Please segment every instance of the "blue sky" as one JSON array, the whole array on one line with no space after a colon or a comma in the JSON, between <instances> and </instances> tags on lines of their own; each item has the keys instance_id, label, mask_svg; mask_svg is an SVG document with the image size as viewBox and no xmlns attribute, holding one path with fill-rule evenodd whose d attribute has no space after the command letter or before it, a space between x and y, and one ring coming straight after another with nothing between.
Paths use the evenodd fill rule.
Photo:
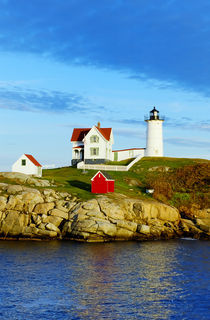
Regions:
<instances>
[{"instance_id":1,"label":"blue sky","mask_svg":"<svg viewBox=\"0 0 210 320\"><path fill-rule=\"evenodd\" d=\"M32 153L42 165L68 166L71 159L71 147L70 138L74 127L91 127L99 121L103 127L112 127L115 141L114 149L133 147L145 147L146 124L144 118L154 106L165 116L164 129L164 156L183 157L210 158L210 74L209 70L210 60L210 4L209 0L135 0L14 0L0 0L0 123L0 171L9 171L13 162L23 153Z\"/></svg>"}]
</instances>

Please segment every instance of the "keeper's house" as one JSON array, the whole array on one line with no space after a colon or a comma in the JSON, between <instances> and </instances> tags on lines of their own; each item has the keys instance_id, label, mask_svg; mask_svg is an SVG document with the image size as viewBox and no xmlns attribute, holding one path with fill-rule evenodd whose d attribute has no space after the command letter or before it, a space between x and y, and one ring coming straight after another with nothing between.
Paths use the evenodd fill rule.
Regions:
<instances>
[{"instance_id":1,"label":"keeper's house","mask_svg":"<svg viewBox=\"0 0 210 320\"><path fill-rule=\"evenodd\" d=\"M112 146L114 142L113 137L112 128L101 128L99 122L96 127L95 125L91 128L75 128L72 135L71 140L73 144L72 151L72 165L75 165L83 160L85 164L99 164L104 163L107 161L112 160Z\"/></svg>"},{"instance_id":2,"label":"keeper's house","mask_svg":"<svg viewBox=\"0 0 210 320\"><path fill-rule=\"evenodd\" d=\"M27 154L23 154L13 165L12 168L12 172L17 172L40 177L42 176L42 165L31 155Z\"/></svg>"}]
</instances>

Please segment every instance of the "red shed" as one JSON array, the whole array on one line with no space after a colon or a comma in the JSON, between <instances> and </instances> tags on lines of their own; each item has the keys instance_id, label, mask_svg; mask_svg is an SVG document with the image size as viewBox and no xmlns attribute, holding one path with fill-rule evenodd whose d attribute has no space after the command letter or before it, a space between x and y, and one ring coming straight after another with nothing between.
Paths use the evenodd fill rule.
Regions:
<instances>
[{"instance_id":1,"label":"red shed","mask_svg":"<svg viewBox=\"0 0 210 320\"><path fill-rule=\"evenodd\" d=\"M106 172L98 171L91 180L91 192L94 193L103 193L114 192L114 181Z\"/></svg>"}]
</instances>

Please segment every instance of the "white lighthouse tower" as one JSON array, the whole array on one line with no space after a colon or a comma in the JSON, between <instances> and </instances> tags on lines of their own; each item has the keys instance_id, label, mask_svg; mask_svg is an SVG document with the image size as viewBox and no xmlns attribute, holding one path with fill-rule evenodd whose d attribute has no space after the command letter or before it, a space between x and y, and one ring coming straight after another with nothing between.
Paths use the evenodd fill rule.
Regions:
<instances>
[{"instance_id":1,"label":"white lighthouse tower","mask_svg":"<svg viewBox=\"0 0 210 320\"><path fill-rule=\"evenodd\" d=\"M162 126L164 119L160 119L159 115L159 111L154 107L150 112L150 117L144 120L147 122L147 142L146 147L145 156L152 157L162 157L163 155L163 141Z\"/></svg>"}]
</instances>

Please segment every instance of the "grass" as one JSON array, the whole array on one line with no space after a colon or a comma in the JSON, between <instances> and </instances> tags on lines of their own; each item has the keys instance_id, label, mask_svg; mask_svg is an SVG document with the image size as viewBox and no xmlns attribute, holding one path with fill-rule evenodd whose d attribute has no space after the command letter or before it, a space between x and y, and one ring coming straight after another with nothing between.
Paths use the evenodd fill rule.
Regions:
<instances>
[{"instance_id":1,"label":"grass","mask_svg":"<svg viewBox=\"0 0 210 320\"><path fill-rule=\"evenodd\" d=\"M131 158L127 159L120 161L108 161L104 164L107 165L117 165L126 166L132 162L135 158Z\"/></svg>"},{"instance_id":2,"label":"grass","mask_svg":"<svg viewBox=\"0 0 210 320\"><path fill-rule=\"evenodd\" d=\"M154 167L168 167L172 169L184 166L209 161L207 160L199 159L177 158L171 158L163 157L159 158L145 157L138 162L127 172L109 172L109 173L115 181L115 192L127 195L131 197L140 198L144 199L147 198L151 198L151 196L145 194L145 183L146 179L149 174L157 174L154 172L151 173L148 169ZM56 183L56 187L55 188L59 191L68 192L75 195L81 199L86 200L95 197L95 195L91 193L91 179L97 171L91 170L84 171L71 167L62 167L64 168L51 169L47 169L43 170L43 178L46 178Z\"/></svg>"}]
</instances>

